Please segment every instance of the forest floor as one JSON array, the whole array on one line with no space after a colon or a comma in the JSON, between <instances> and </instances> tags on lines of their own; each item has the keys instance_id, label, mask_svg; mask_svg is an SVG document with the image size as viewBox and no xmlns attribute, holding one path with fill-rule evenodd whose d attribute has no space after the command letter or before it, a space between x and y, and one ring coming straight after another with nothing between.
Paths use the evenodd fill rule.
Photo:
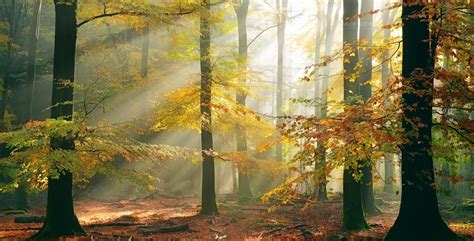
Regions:
<instances>
[{"instance_id":1,"label":"forest floor","mask_svg":"<svg viewBox=\"0 0 474 241\"><path fill-rule=\"evenodd\" d=\"M243 202L229 196L220 197L219 207L220 215L213 217L203 217L198 215L200 199L196 197L182 197L154 196L143 200L109 202L82 198L75 202L76 212L80 221L88 235L74 240L165 240L182 238L203 240L222 239L242 240L297 239L322 240L326 241L341 240L341 236L363 237L351 240L382 240L384 235L395 220L399 204L396 200L388 201L379 201L379 206L383 214L367 218L372 229L365 231L351 234L341 232L342 214L342 202L336 198L326 203L316 203L308 205L301 203L278 207L274 212L268 212L269 205L265 205L253 200ZM14 212L2 212L0 216L0 240L22 240L32 235L41 227L41 223L15 223L13 219L22 215ZM446 211L445 218L454 231L474 241L474 223L471 209L470 215L450 214ZM32 216L40 216L44 214L44 203L37 202L32 205L32 212L23 215Z\"/></svg>"}]
</instances>

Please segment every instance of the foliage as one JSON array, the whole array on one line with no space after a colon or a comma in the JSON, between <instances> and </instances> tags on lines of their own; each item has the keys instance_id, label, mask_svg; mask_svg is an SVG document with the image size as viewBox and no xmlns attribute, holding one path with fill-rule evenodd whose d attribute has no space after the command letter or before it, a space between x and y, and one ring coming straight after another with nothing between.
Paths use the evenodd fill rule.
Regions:
<instances>
[{"instance_id":1,"label":"foliage","mask_svg":"<svg viewBox=\"0 0 474 241\"><path fill-rule=\"evenodd\" d=\"M236 126L244 126L248 130L249 139L255 144L262 142L273 135L273 128L256 113L247 107L236 103L233 93L220 86L215 86L213 90L212 102L211 107L214 111L212 117L213 129L216 134L232 136L237 132ZM192 85L182 88L168 94L166 102L162 105L158 105L158 109L156 113L156 123L153 129L156 131L168 129L173 129L182 128L200 131L200 122L209 120L202 120L199 111L199 100L200 88L195 84Z\"/></svg>"},{"instance_id":2,"label":"foliage","mask_svg":"<svg viewBox=\"0 0 474 241\"><path fill-rule=\"evenodd\" d=\"M164 145L153 145L140 142L130 137L132 133L123 126L114 126L103 123L96 126L89 126L82 122L59 120L47 120L45 121L33 121L26 124L23 128L16 131L0 133L0 141L7 144L11 151L11 155L0 162L4 164L15 164L20 166L20 171L16 176L14 182L9 186L17 186L18 182L25 181L29 182L32 189L45 189L48 177L57 178L59 174L68 171L75 175L75 182L84 184L95 175L99 173L115 177L125 178L138 184L151 187L157 181L149 174L163 159L191 158L195 155L192 151ZM150 170L120 169L112 164L118 157L130 162L145 161L150 163ZM74 140L75 150L51 149L51 141L53 139L69 139ZM8 189L8 186L1 189Z\"/></svg>"},{"instance_id":3,"label":"foliage","mask_svg":"<svg viewBox=\"0 0 474 241\"><path fill-rule=\"evenodd\" d=\"M292 116L287 118L285 123L280 128L284 139L291 141L299 151L290 161L289 168L298 171L275 189L265 195L263 200L268 201L276 196L286 203L301 197L297 187L309 179L316 180L322 175L328 175L334 168L342 166L360 170L361 166L380 160L386 153L399 153L398 146L408 140L404 137L411 133L403 133L401 126L401 92L408 91L398 77L392 78L388 85L376 91L367 102L357 97L345 103L341 102L330 103L333 109L344 111L332 113L325 119L321 119L317 116ZM422 13L432 16L432 45L435 52L436 67L434 73L435 85L431 94L433 95L434 141L432 149L435 160L441 161L454 160L460 162L467 161L472 152L473 134L473 121L470 117L473 103L472 72L472 35L473 27L466 2L429 3ZM371 48L373 57L384 62L388 61L395 62L401 55L398 48L388 60L383 59L382 51L387 47L385 43ZM322 63L307 68L308 76L303 77L302 81L310 81L318 68L322 67L337 58L337 54L332 57L324 57ZM299 99L297 103L320 105L320 101ZM414 75L411 79L402 81L420 81L423 76ZM320 160L323 155L327 156L328 163L321 165ZM352 79L356 79L362 70L358 66ZM362 173L355 173L356 180L360 180ZM415 128L420 127L421 123L413 123ZM296 168L300 166L317 168ZM388 27L400 27L398 24ZM360 160L366 161L360 164Z\"/></svg>"}]
</instances>

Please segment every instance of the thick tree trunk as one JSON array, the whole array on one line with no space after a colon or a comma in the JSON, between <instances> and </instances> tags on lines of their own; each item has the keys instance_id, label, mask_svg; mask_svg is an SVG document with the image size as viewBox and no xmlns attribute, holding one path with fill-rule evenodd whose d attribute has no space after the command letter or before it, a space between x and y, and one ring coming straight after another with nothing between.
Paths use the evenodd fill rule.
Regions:
<instances>
[{"instance_id":1,"label":"thick tree trunk","mask_svg":"<svg viewBox=\"0 0 474 241\"><path fill-rule=\"evenodd\" d=\"M458 239L456 234L452 232L440 216L436 194L432 152L432 100L434 61L434 53L431 53L429 26L429 21L422 15L415 15L423 10L423 4L409 0L404 0L402 19L403 23L403 54L402 73L404 78L403 109L402 126L405 131L406 142L401 145L402 157L402 194L399 215L393 226L389 231L385 239L387 241L450 241Z\"/></svg>"},{"instance_id":2,"label":"thick tree trunk","mask_svg":"<svg viewBox=\"0 0 474 241\"><path fill-rule=\"evenodd\" d=\"M362 63L359 77L357 81L360 89L360 94L364 100L368 100L371 96L372 67L372 49L371 47L373 43L373 16L371 13L373 10L373 0L363 0L361 6L361 13L363 16L360 21L359 39L360 37L359 45L362 45L362 48L359 48L359 56ZM365 213L372 215L376 215L381 213L375 203L373 185L372 163L367 163L362 169L362 181L361 179L362 200ZM371 162L369 159L367 162Z\"/></svg>"},{"instance_id":3,"label":"thick tree trunk","mask_svg":"<svg viewBox=\"0 0 474 241\"><path fill-rule=\"evenodd\" d=\"M241 72L241 76L238 80L243 84L245 84L247 80L246 76L248 56L248 51L247 22L247 18L249 6L249 0L244 0L237 6L235 6L235 11L237 16L238 24L239 57L241 58L239 64L239 71ZM250 187L249 178L248 174L238 170L238 190L237 195L243 197L249 197L253 196ZM245 127L239 125L237 134L236 138L237 144L237 151L247 153L248 149L246 131ZM246 106L246 93L242 93L238 92L236 96L236 102L240 105Z\"/></svg>"},{"instance_id":4,"label":"thick tree trunk","mask_svg":"<svg viewBox=\"0 0 474 241\"><path fill-rule=\"evenodd\" d=\"M150 27L147 25L143 30L142 38L141 61L141 77L144 78L148 77L148 62L149 56L150 36Z\"/></svg>"},{"instance_id":5,"label":"thick tree trunk","mask_svg":"<svg viewBox=\"0 0 474 241\"><path fill-rule=\"evenodd\" d=\"M354 73L359 59L357 50L358 38L358 31L359 25L356 17L358 14L358 0L344 0L343 14L344 24L343 29L344 61L344 98L346 101L360 92L360 86L353 78ZM361 188L361 183L356 181L353 174L360 171L346 165L344 169L343 180L343 229L348 230L359 230L368 229L369 227L365 219L362 201Z\"/></svg>"},{"instance_id":6,"label":"thick tree trunk","mask_svg":"<svg viewBox=\"0 0 474 241\"><path fill-rule=\"evenodd\" d=\"M358 182L353 178L354 170L345 168L343 175L343 229L348 231L359 230L364 230L370 228L365 218L362 201L361 192L361 187L360 182Z\"/></svg>"},{"instance_id":7,"label":"thick tree trunk","mask_svg":"<svg viewBox=\"0 0 474 241\"><path fill-rule=\"evenodd\" d=\"M55 38L52 103L51 118L56 119L60 118L68 120L72 120L73 108L72 100L73 102L73 86L70 84L64 86L64 81L74 82L75 68L76 36L77 38L76 17L77 2L75 0L65 3L59 0L55 0L56 19ZM48 192L46 218L45 222L41 230L31 238L36 239L44 239L55 238L63 236L81 235L86 234L79 223L74 211L72 190L73 188L73 176L70 171L66 170L56 178L48 177ZM70 138L66 138L51 137L51 149L74 150L74 140Z\"/></svg>"},{"instance_id":8,"label":"thick tree trunk","mask_svg":"<svg viewBox=\"0 0 474 241\"><path fill-rule=\"evenodd\" d=\"M281 118L283 114L282 110L283 102L283 83L284 53L285 40L286 22L287 10L288 4L288 0L276 0L276 2L278 13L278 23L277 32L278 48L277 81L277 96L276 100L277 118L277 126L283 123ZM276 159L279 163L283 161L283 154L282 145L279 140L276 145Z\"/></svg>"},{"instance_id":9,"label":"thick tree trunk","mask_svg":"<svg viewBox=\"0 0 474 241\"><path fill-rule=\"evenodd\" d=\"M373 184L373 165L365 165L362 169L363 176L362 177L361 183L362 199L363 204L364 212L369 215L377 215L381 213L381 212L375 203Z\"/></svg>"},{"instance_id":10,"label":"thick tree trunk","mask_svg":"<svg viewBox=\"0 0 474 241\"><path fill-rule=\"evenodd\" d=\"M215 172L214 157L212 156L213 146L212 121L211 101L212 97L212 69L210 56L211 40L211 32L209 20L210 8L209 0L202 0L201 4L203 8L200 18L200 30L201 34L200 39L200 55L201 77L200 107L201 115L201 138L203 163L202 180L202 205L200 214L205 215L213 215L218 214L217 204L216 203L215 180Z\"/></svg>"}]
</instances>

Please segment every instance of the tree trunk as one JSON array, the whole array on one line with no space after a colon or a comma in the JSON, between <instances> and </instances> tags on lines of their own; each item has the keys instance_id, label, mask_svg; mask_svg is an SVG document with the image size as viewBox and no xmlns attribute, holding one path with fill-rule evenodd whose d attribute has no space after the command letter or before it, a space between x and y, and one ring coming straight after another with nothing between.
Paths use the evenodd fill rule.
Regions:
<instances>
[{"instance_id":1,"label":"tree trunk","mask_svg":"<svg viewBox=\"0 0 474 241\"><path fill-rule=\"evenodd\" d=\"M35 77L36 64L37 46L39 35L39 31L40 15L42 4L42 0L36 0L33 11L33 16L30 18L32 19L30 27L28 53L28 57L26 77L26 82L24 87L25 91L24 100L24 106L22 106L22 109L19 114L19 123L23 124L32 119L33 101L33 96ZM27 197L28 197L25 183L21 182L16 192L16 209L22 210L26 210L29 208L28 201Z\"/></svg>"},{"instance_id":2,"label":"tree trunk","mask_svg":"<svg viewBox=\"0 0 474 241\"><path fill-rule=\"evenodd\" d=\"M248 55L248 51L247 22L247 18L249 6L249 0L243 0L240 5L235 6L235 11L237 16L238 24L239 53L240 59L239 64L239 69L241 76L238 81L245 85L247 81L246 73L247 69ZM238 190L237 195L243 197L252 197L253 195L250 188L249 178L248 174L244 173L239 170L238 173ZM248 149L247 142L246 130L244 126L239 125L237 134L236 138L237 144L237 151L247 153ZM236 100L237 104L244 106L246 105L246 100L247 94L238 92L236 96Z\"/></svg>"},{"instance_id":3,"label":"tree trunk","mask_svg":"<svg viewBox=\"0 0 474 241\"><path fill-rule=\"evenodd\" d=\"M440 183L441 192L445 194L450 194L452 190L451 188L450 175L450 167L449 163L446 162L442 164L441 177L441 185Z\"/></svg>"},{"instance_id":4,"label":"tree trunk","mask_svg":"<svg viewBox=\"0 0 474 241\"><path fill-rule=\"evenodd\" d=\"M403 53L402 72L404 79L404 92L402 96L403 109L402 126L405 131L406 142L401 145L402 159L402 193L400 211L395 223L386 236L386 241L450 241L458 239L456 234L452 232L440 216L436 194L432 152L432 116L434 55L431 51L430 41L429 22L425 15L415 15L423 10L424 4L408 0L404 0L402 19L403 23Z\"/></svg>"},{"instance_id":5,"label":"tree trunk","mask_svg":"<svg viewBox=\"0 0 474 241\"><path fill-rule=\"evenodd\" d=\"M373 36L373 16L370 11L373 11L373 0L363 0L361 6L361 13L363 16L360 20L359 39L359 43L362 47L358 49L359 53L359 57L362 64L359 77L357 81L359 85L360 91L360 95L366 100L371 97L371 85L370 81L372 80L372 52Z\"/></svg>"},{"instance_id":6,"label":"tree trunk","mask_svg":"<svg viewBox=\"0 0 474 241\"><path fill-rule=\"evenodd\" d=\"M123 48L119 49L121 50L123 55L122 72L127 79L131 80L130 69L130 62L131 54L130 45L132 41L132 35L134 30L131 28L128 29L122 32L122 38Z\"/></svg>"},{"instance_id":7,"label":"tree trunk","mask_svg":"<svg viewBox=\"0 0 474 241\"><path fill-rule=\"evenodd\" d=\"M315 89L315 98L317 102L316 106L315 107L315 116L320 118L321 114L321 107L320 103L321 99L321 81L318 81L319 65L321 57L321 47L322 43L323 33L322 29L323 29L322 12L319 6L320 5L317 5L318 11L316 19L316 28L315 49L314 61L315 67L314 73Z\"/></svg>"},{"instance_id":8,"label":"tree trunk","mask_svg":"<svg viewBox=\"0 0 474 241\"><path fill-rule=\"evenodd\" d=\"M358 21L356 17L358 14L358 0L344 0L343 15L344 22L343 31L344 61L344 98L347 102L352 97L360 93L360 87L358 83L352 79L359 59L357 50L358 38ZM361 190L361 183L356 181L353 174L359 172L359 170L353 168L346 164L344 169L343 180L343 230L361 230L368 229L369 227L366 221L363 208Z\"/></svg>"},{"instance_id":9,"label":"tree trunk","mask_svg":"<svg viewBox=\"0 0 474 241\"><path fill-rule=\"evenodd\" d=\"M318 190L317 200L321 202L325 202L329 200L327 194L327 176L325 172L326 158L326 147L325 149L322 145L320 146L322 155L319 161L322 166L322 171L320 176L319 177L317 190Z\"/></svg>"},{"instance_id":10,"label":"tree trunk","mask_svg":"<svg viewBox=\"0 0 474 241\"><path fill-rule=\"evenodd\" d=\"M386 153L384 161L384 192L391 194L393 194L394 190L394 155L391 153ZM389 50L386 46L382 54L382 58L384 61L382 64L382 86L389 87L389 62L385 60L389 59ZM383 19L383 26L387 25L391 23L391 10L385 10L382 17ZM387 28L384 28L383 31L384 36L383 41L384 45L387 45L391 36L391 30ZM385 106L389 105L388 95L385 95ZM390 5L391 0L386 0L387 3L386 6Z\"/></svg>"},{"instance_id":11,"label":"tree trunk","mask_svg":"<svg viewBox=\"0 0 474 241\"><path fill-rule=\"evenodd\" d=\"M366 46L368 47L359 48L359 57L361 58L362 66L360 70L360 74L357 82L358 82L360 90L360 94L364 100L368 100L371 96L371 85L370 81L372 80L372 49L371 47L373 43L373 16L371 12L373 9L373 0L363 0L361 6L361 13L363 16L360 21L359 38L360 38L359 45ZM381 213L375 203L373 185L373 175L372 173L373 165L370 160L367 160L367 164L362 169L362 181L361 179L362 200L365 213L372 215L376 215Z\"/></svg>"},{"instance_id":12,"label":"tree trunk","mask_svg":"<svg viewBox=\"0 0 474 241\"><path fill-rule=\"evenodd\" d=\"M56 22L53 80L52 103L51 118L58 119L72 120L73 106L73 88L72 84L64 85L64 80L74 83L75 65L76 39L77 35L76 18L77 1L69 1L67 4L59 0L55 0ZM46 218L45 222L41 230L31 238L34 239L49 239L64 236L83 235L85 233L79 223L74 211L72 190L73 188L73 174L66 169L58 178L48 177L48 192ZM51 148L58 150L74 150L74 140L71 138L65 138L51 137Z\"/></svg>"},{"instance_id":13,"label":"tree trunk","mask_svg":"<svg viewBox=\"0 0 474 241\"><path fill-rule=\"evenodd\" d=\"M472 197L474 194L474 192L472 188L472 179L474 176L473 174L474 170L474 150L471 150L470 159L466 164L466 168L463 168L463 173L461 174L463 178L462 187L466 187L460 190L464 190L462 194L467 196L465 197ZM474 4L473 0L469 0L469 4L471 7L470 11L471 13L470 17L471 23L474 22L474 14L472 14L474 11ZM472 73L474 73L474 61L470 60L470 72L471 74L470 79L473 79ZM474 111L471 111L470 116L470 120L474 120ZM472 44L471 47L471 53L474 52L474 47Z\"/></svg>"},{"instance_id":14,"label":"tree trunk","mask_svg":"<svg viewBox=\"0 0 474 241\"><path fill-rule=\"evenodd\" d=\"M328 1L326 16L326 35L325 48L324 55L327 57L331 55L334 41L335 32L339 18L341 5L339 4L335 12L334 19L333 14L334 5L335 1ZM323 119L327 116L328 108L327 104L328 100L329 83L330 77L329 78L330 72L330 63L327 63L324 68L323 73L322 90L321 88L322 94L322 106L321 115Z\"/></svg>"},{"instance_id":15,"label":"tree trunk","mask_svg":"<svg viewBox=\"0 0 474 241\"><path fill-rule=\"evenodd\" d=\"M362 200L363 204L364 212L369 215L377 215L381 213L381 212L375 203L373 184L373 166L371 163L370 165L366 165L362 168L362 172L363 174L361 182Z\"/></svg>"},{"instance_id":16,"label":"tree trunk","mask_svg":"<svg viewBox=\"0 0 474 241\"><path fill-rule=\"evenodd\" d=\"M394 190L394 159L393 161L394 155L387 153L384 160L384 174L385 172L384 179L384 192L388 193L389 194L393 194Z\"/></svg>"},{"instance_id":17,"label":"tree trunk","mask_svg":"<svg viewBox=\"0 0 474 241\"><path fill-rule=\"evenodd\" d=\"M144 78L148 77L148 63L149 55L150 35L150 28L148 24L143 30L142 39L142 43L141 62L141 77Z\"/></svg>"},{"instance_id":18,"label":"tree trunk","mask_svg":"<svg viewBox=\"0 0 474 241\"><path fill-rule=\"evenodd\" d=\"M322 118L321 111L323 106L322 105L321 81L318 80L319 66L321 55L321 48L323 36L323 30L322 11L317 4L318 9L316 27L315 54L315 70L314 74L315 78L315 98L317 102L315 109L315 116L321 118ZM315 170L320 169L321 173L318 179L315 183L315 194L318 201L324 202L328 200L327 195L327 190L326 186L327 182L324 172L325 159L325 155L320 156L316 155L315 166ZM325 152L325 148L321 148L321 152ZM322 147L322 143L318 143L319 146ZM321 165L321 167L318 166Z\"/></svg>"},{"instance_id":19,"label":"tree trunk","mask_svg":"<svg viewBox=\"0 0 474 241\"><path fill-rule=\"evenodd\" d=\"M283 93L283 82L284 54L285 39L286 21L288 2L288 0L276 0L278 15L277 39L278 41L278 53L277 76L277 99L276 103L277 115L277 126L282 125L282 119ZM283 154L282 145L279 140L276 145L276 159L279 163L283 161Z\"/></svg>"},{"instance_id":20,"label":"tree trunk","mask_svg":"<svg viewBox=\"0 0 474 241\"><path fill-rule=\"evenodd\" d=\"M25 102L27 106L25 109L26 113L24 114L24 118L22 118L22 123L32 119L33 105L33 97L35 82L36 60L37 52L37 48L39 37L40 17L42 5L42 0L36 0L34 7L29 36L28 59L26 81L26 89Z\"/></svg>"},{"instance_id":21,"label":"tree trunk","mask_svg":"<svg viewBox=\"0 0 474 241\"><path fill-rule=\"evenodd\" d=\"M202 180L202 205L200 214L205 215L213 215L218 214L217 204L216 203L215 180L215 173L214 158L212 154L213 148L212 119L211 105L212 91L212 69L210 56L211 40L211 32L209 20L210 8L209 0L202 0L201 5L202 3L203 10L200 15L200 30L201 34L200 39L200 55L201 77L200 107L201 117L201 138L203 163Z\"/></svg>"},{"instance_id":22,"label":"tree trunk","mask_svg":"<svg viewBox=\"0 0 474 241\"><path fill-rule=\"evenodd\" d=\"M334 5L334 1L328 1L326 16L326 38L324 55L329 56L332 51L335 30L337 26L337 22L339 17L340 7L342 5L338 5L335 14L334 19L332 18L333 14ZM321 90L321 119L326 118L328 113L328 99L330 67L330 63L327 63L324 67L323 74L323 78ZM323 201L323 202L328 200L327 195L327 178L324 173L320 177L318 181L318 201ZM320 161L322 166L326 161L326 155L325 153ZM324 149L323 153L327 152Z\"/></svg>"}]
</instances>

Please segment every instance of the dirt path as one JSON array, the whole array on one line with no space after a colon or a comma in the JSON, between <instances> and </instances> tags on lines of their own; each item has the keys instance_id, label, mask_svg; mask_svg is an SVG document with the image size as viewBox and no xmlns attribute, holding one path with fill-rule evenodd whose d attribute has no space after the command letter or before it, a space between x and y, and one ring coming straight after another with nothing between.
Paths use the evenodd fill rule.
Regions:
<instances>
[{"instance_id":1,"label":"dirt path","mask_svg":"<svg viewBox=\"0 0 474 241\"><path fill-rule=\"evenodd\" d=\"M340 232L341 215L342 204L336 201L323 204L314 204L303 210L303 204L297 204L293 206L284 206L271 213L267 211L268 206L254 202L242 204L235 200L221 201L219 205L220 215L215 217L203 217L197 216L199 209L199 199L193 197L177 198L160 196L152 199L132 201L104 202L87 199L81 199L76 202L76 211L81 223L89 235L75 240L165 240L181 238L207 240L211 239L256 240L277 238L282 239L302 239L306 237L312 240L327 240L328 236L348 235ZM384 214L374 217L367 218L372 229L354 235L373 238L368 240L381 240L395 218L398 206L397 202L387 202L381 208ZM0 232L1 240L20 240L31 236L42 224L14 224L14 215L8 215L2 214L0 218ZM465 234L474 235L473 226L458 224L455 219L450 225L457 231ZM38 207L33 207L33 211L29 215L42 215L44 211L42 203L37 203ZM169 230L158 228L171 228L185 229L179 232L155 233Z\"/></svg>"}]
</instances>

